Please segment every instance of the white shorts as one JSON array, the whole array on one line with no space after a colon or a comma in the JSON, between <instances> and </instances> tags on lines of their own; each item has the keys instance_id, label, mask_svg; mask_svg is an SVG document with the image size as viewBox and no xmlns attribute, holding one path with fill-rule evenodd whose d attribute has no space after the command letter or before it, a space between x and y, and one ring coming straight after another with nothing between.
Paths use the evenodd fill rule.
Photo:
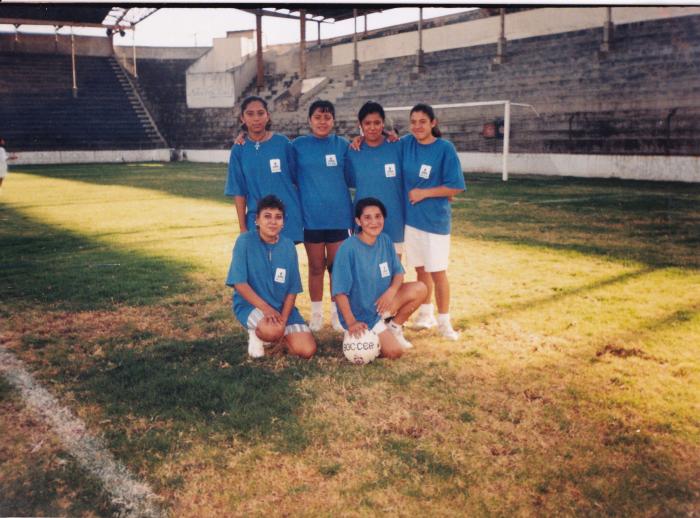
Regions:
<instances>
[{"instance_id":1,"label":"white shorts","mask_svg":"<svg viewBox=\"0 0 700 518\"><path fill-rule=\"evenodd\" d=\"M445 235L432 233L420 230L407 225L405 227L405 247L407 263L409 267L424 267L426 272L435 272L447 270L449 261L450 243L450 234Z\"/></svg>"},{"instance_id":2,"label":"white shorts","mask_svg":"<svg viewBox=\"0 0 700 518\"><path fill-rule=\"evenodd\" d=\"M395 250L397 254L402 255L404 254L405 248L404 244L403 242L397 243L394 243Z\"/></svg>"}]
</instances>

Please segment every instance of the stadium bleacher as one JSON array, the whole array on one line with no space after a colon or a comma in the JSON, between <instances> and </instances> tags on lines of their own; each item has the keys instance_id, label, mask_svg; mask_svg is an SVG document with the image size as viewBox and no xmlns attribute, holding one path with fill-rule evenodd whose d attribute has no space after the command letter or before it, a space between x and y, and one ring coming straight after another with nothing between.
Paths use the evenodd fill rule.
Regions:
<instances>
[{"instance_id":1,"label":"stadium bleacher","mask_svg":"<svg viewBox=\"0 0 700 518\"><path fill-rule=\"evenodd\" d=\"M57 54L24 54L0 53L0 63L3 73L0 79L0 93L5 100L0 105L0 117L3 133L16 151L120 149L150 149L166 146L135 95L125 74L114 58L83 56L76 57L78 96L72 96L71 56Z\"/></svg>"}]
</instances>

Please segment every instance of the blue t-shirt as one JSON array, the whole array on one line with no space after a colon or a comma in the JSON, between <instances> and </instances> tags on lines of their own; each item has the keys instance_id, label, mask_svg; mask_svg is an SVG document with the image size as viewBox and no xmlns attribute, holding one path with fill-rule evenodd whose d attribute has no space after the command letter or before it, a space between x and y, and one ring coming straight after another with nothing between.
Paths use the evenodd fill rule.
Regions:
<instances>
[{"instance_id":1,"label":"blue t-shirt","mask_svg":"<svg viewBox=\"0 0 700 518\"><path fill-rule=\"evenodd\" d=\"M231 262L226 282L229 287L239 283L248 283L255 293L276 310L281 312L286 295L302 293L302 287L298 264L297 252L293 242L281 235L278 242L273 244L268 244L261 239L256 229L242 234L238 237L234 246ZM255 307L234 291L233 298L233 310L238 320L245 326L249 315ZM304 322L295 322L291 315L288 324Z\"/></svg>"},{"instance_id":2,"label":"blue t-shirt","mask_svg":"<svg viewBox=\"0 0 700 518\"><path fill-rule=\"evenodd\" d=\"M242 196L246 198L247 211L246 216L246 225L249 230L255 229L255 219L258 200L267 195L273 194L281 200L285 207L285 223L281 234L296 242L303 242L303 232L301 210L298 190L294 183L295 171L294 154L289 140L284 135L274 134L269 140L259 143L246 139L244 145L234 145L231 150L225 192L229 196Z\"/></svg>"},{"instance_id":3,"label":"blue t-shirt","mask_svg":"<svg viewBox=\"0 0 700 518\"><path fill-rule=\"evenodd\" d=\"M406 195L406 224L423 231L445 235L449 234L451 229L451 213L450 204L447 197L427 198L413 205L408 200L408 192L415 188L430 188L442 186L458 189L465 189L465 182L458 156L452 143L438 137L433 143L425 145L418 142L413 135L407 135L401 139L401 144L404 184Z\"/></svg>"},{"instance_id":4,"label":"blue t-shirt","mask_svg":"<svg viewBox=\"0 0 700 518\"><path fill-rule=\"evenodd\" d=\"M372 197L379 199L387 209L384 230L395 243L402 243L404 239L404 227L405 223L404 212L405 199L401 161L401 147L399 143L391 143L384 141L380 146L372 147L363 142L359 152L352 149L348 151L346 165L351 186L356 188L355 203L361 198Z\"/></svg>"},{"instance_id":5,"label":"blue t-shirt","mask_svg":"<svg viewBox=\"0 0 700 518\"><path fill-rule=\"evenodd\" d=\"M353 314L357 320L366 323L370 329L379 321L380 317L376 310L375 302L389 287L395 275L404 273L404 269L399 261L392 241L387 234L381 233L373 245L369 245L361 241L357 236L353 235L342 243L335 257L332 274L333 284L333 295L344 294L348 297ZM348 328L340 310L339 312L340 320L343 327Z\"/></svg>"},{"instance_id":6,"label":"blue t-shirt","mask_svg":"<svg viewBox=\"0 0 700 518\"><path fill-rule=\"evenodd\" d=\"M304 228L310 230L343 229L353 228L352 204L345 172L345 162L349 145L346 139L334 134L322 139L310 135L300 136L293 141L293 145L297 167L297 184L299 188Z\"/></svg>"}]
</instances>

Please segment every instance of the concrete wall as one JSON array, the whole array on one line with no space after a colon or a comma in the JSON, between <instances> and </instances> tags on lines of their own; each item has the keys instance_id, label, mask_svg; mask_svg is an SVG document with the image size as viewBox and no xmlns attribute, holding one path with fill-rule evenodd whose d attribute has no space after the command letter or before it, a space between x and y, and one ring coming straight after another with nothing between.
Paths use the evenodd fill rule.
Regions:
<instances>
[{"instance_id":1,"label":"concrete wall","mask_svg":"<svg viewBox=\"0 0 700 518\"><path fill-rule=\"evenodd\" d=\"M674 156L604 155L556 154L524 154L511 153L508 160L509 175L530 174L553 176L568 176L590 178L617 178L635 180L670 181L700 183L700 156ZM499 153L469 153L459 152L459 157L464 172L502 173L502 163L503 155Z\"/></svg>"},{"instance_id":2,"label":"concrete wall","mask_svg":"<svg viewBox=\"0 0 700 518\"><path fill-rule=\"evenodd\" d=\"M71 54L71 35L59 34L57 40L54 35L38 34L24 34L20 32L18 41L15 41L15 35L10 33L0 34L0 52L32 53L51 54ZM113 55L111 38L105 37L81 36L75 36L76 54L86 56L98 56L105 57Z\"/></svg>"},{"instance_id":3,"label":"concrete wall","mask_svg":"<svg viewBox=\"0 0 700 518\"><path fill-rule=\"evenodd\" d=\"M567 176L593 178L614 178L651 181L670 181L700 183L700 157L636 156L604 155L533 154L509 154L509 175L532 174L551 176ZM459 152L459 156L463 172L468 173L487 173L502 174L502 153L469 153ZM228 163L230 150L186 150L186 160L193 162Z\"/></svg>"},{"instance_id":4,"label":"concrete wall","mask_svg":"<svg viewBox=\"0 0 700 518\"><path fill-rule=\"evenodd\" d=\"M152 149L150 150L133 150L67 151L49 151L17 152L18 159L10 163L13 165L52 164L96 163L151 162L149 161L162 162L170 161L170 149Z\"/></svg>"},{"instance_id":5,"label":"concrete wall","mask_svg":"<svg viewBox=\"0 0 700 518\"><path fill-rule=\"evenodd\" d=\"M136 53L137 59L144 59L177 60L179 59L186 60L193 60L199 58L210 50L210 47L154 47L136 46ZM121 59L125 58L131 60L133 56L133 48L130 46L122 46L114 45L114 54Z\"/></svg>"},{"instance_id":6,"label":"concrete wall","mask_svg":"<svg viewBox=\"0 0 700 518\"><path fill-rule=\"evenodd\" d=\"M242 40L248 40L253 31L244 31L235 33L228 33L228 38L215 38L213 47L188 68L186 75L186 86L187 104L189 108L226 108L234 106L238 95L250 82L255 72L255 60L249 55L243 56L244 47L248 47Z\"/></svg>"},{"instance_id":7,"label":"concrete wall","mask_svg":"<svg viewBox=\"0 0 700 518\"><path fill-rule=\"evenodd\" d=\"M606 7L579 7L574 8L548 7L507 14L505 24L506 38L510 40L601 27L605 21ZM496 16L423 30L423 51L428 52L486 44L495 43L500 33L500 18ZM416 54L418 46L418 32L414 31L358 42L358 60L362 62ZM612 9L612 23L621 24L689 15L700 14L700 7L616 7ZM353 59L353 44L349 43L334 46L332 50L332 65L350 64Z\"/></svg>"}]
</instances>

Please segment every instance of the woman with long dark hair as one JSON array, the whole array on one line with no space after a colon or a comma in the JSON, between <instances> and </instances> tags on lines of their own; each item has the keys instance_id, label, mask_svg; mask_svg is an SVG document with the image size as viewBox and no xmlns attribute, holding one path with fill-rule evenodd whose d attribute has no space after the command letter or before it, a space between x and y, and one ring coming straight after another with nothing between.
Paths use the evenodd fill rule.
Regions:
<instances>
[{"instance_id":1,"label":"woman with long dark hair","mask_svg":"<svg viewBox=\"0 0 700 518\"><path fill-rule=\"evenodd\" d=\"M418 279L429 288L413 325L420 328L429 328L437 324L440 334L448 339L457 340L459 335L452 327L449 311L450 291L447 270L449 260L451 221L450 199L466 188L459 158L452 143L442 138L433 108L423 103L414 105L410 113L410 134L401 139L401 147L405 189L407 197L406 213L405 246L408 264L416 269ZM433 289L439 314L436 322L431 301Z\"/></svg>"},{"instance_id":2,"label":"woman with long dark hair","mask_svg":"<svg viewBox=\"0 0 700 518\"><path fill-rule=\"evenodd\" d=\"M296 170L291 142L283 135L271 131L271 119L266 100L256 96L249 96L242 102L240 115L241 129L245 132L240 138L241 145L234 145L231 150L225 194L234 198L241 233L255 228L257 202L265 196L272 194L279 198L285 206L285 217L282 235L297 243L303 241L303 232L299 193L295 183L295 174Z\"/></svg>"}]
</instances>

